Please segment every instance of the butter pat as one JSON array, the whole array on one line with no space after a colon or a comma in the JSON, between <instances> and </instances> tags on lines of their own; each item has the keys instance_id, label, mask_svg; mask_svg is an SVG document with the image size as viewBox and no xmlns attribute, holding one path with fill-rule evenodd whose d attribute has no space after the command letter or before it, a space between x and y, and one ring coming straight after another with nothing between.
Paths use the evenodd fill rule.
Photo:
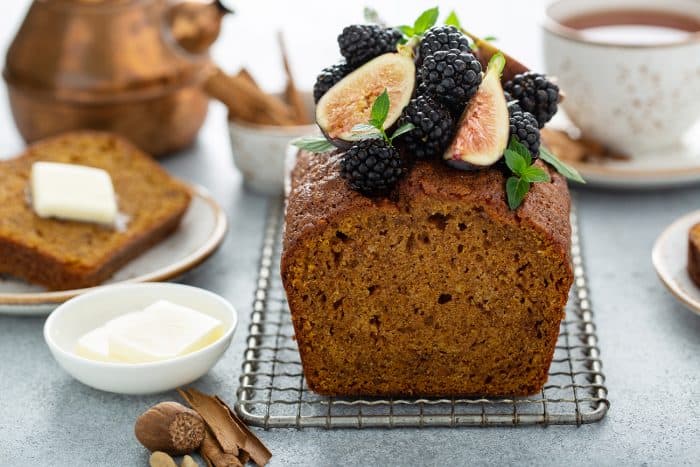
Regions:
<instances>
[{"instance_id":1,"label":"butter pat","mask_svg":"<svg viewBox=\"0 0 700 467\"><path fill-rule=\"evenodd\" d=\"M85 334L79 339L75 349L75 353L80 356L93 360L104 361L110 361L108 343L108 335L106 327L99 327Z\"/></svg>"},{"instance_id":2,"label":"butter pat","mask_svg":"<svg viewBox=\"0 0 700 467\"><path fill-rule=\"evenodd\" d=\"M30 185L33 210L41 217L53 217L70 220L107 224L114 224L118 213L116 198L111 178L105 170L79 165L48 162L36 162L32 165Z\"/></svg>"},{"instance_id":3,"label":"butter pat","mask_svg":"<svg viewBox=\"0 0 700 467\"><path fill-rule=\"evenodd\" d=\"M221 337L224 331L222 322L190 308L162 300L149 306L140 312L129 313L107 323L109 358L118 361L137 363L165 360L194 352L212 343Z\"/></svg>"}]
</instances>

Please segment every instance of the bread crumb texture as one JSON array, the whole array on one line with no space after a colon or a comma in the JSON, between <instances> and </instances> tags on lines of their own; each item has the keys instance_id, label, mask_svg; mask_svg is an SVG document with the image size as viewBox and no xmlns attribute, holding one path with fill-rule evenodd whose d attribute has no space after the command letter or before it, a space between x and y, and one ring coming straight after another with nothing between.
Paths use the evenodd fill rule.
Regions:
<instances>
[{"instance_id":1,"label":"bread crumb texture","mask_svg":"<svg viewBox=\"0 0 700 467\"><path fill-rule=\"evenodd\" d=\"M554 172L551 183L535 183L520 210L509 211L504 194L505 176L497 169L469 173L456 171L439 162L419 162L400 184L395 198L374 200L352 192L338 175L338 156L301 153L292 176L292 188L288 202L281 270L307 382L312 390L325 395L416 396L447 396L468 395L519 396L537 393L546 381L573 276L570 261L570 200L564 179Z\"/></svg>"}]
</instances>

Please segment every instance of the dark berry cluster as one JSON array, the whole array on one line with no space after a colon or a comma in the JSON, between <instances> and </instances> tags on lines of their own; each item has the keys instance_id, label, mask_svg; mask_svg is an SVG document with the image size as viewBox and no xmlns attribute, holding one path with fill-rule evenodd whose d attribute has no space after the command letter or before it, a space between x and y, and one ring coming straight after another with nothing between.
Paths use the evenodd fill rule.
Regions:
<instances>
[{"instance_id":1,"label":"dark berry cluster","mask_svg":"<svg viewBox=\"0 0 700 467\"><path fill-rule=\"evenodd\" d=\"M343 154L340 164L340 174L349 184L351 188L369 196L386 195L406 172L406 166L397 149L392 146L386 141L382 139L365 139L357 142Z\"/></svg>"},{"instance_id":2,"label":"dark berry cluster","mask_svg":"<svg viewBox=\"0 0 700 467\"><path fill-rule=\"evenodd\" d=\"M547 79L544 75L533 72L526 72L515 76L512 80L505 83L504 90L510 94L518 103L523 110L532 114L537 120L539 128L543 128L546 123L552 118L557 111L559 96L559 89L557 85Z\"/></svg>"},{"instance_id":3,"label":"dark berry cluster","mask_svg":"<svg viewBox=\"0 0 700 467\"><path fill-rule=\"evenodd\" d=\"M439 51L447 51L451 49L456 49L460 51L471 52L469 40L458 29L453 26L439 26L428 29L420 43L418 56L420 60Z\"/></svg>"},{"instance_id":4,"label":"dark berry cluster","mask_svg":"<svg viewBox=\"0 0 700 467\"><path fill-rule=\"evenodd\" d=\"M509 109L510 113L510 135L514 137L521 143L526 146L531 154L533 160L537 158L539 153L540 139L540 134L536 118L528 112Z\"/></svg>"},{"instance_id":5,"label":"dark berry cluster","mask_svg":"<svg viewBox=\"0 0 700 467\"><path fill-rule=\"evenodd\" d=\"M482 80L482 68L478 59L470 52L452 49L446 51L442 50L425 57L419 71L419 77L424 90L449 106L453 109L458 110L463 109L470 99L476 92Z\"/></svg>"},{"instance_id":6,"label":"dark berry cluster","mask_svg":"<svg viewBox=\"0 0 700 467\"><path fill-rule=\"evenodd\" d=\"M398 43L402 37L401 31L391 28L386 28L376 25L351 25L346 27L338 37L338 42L341 54L345 57L347 63L355 67L360 66L371 59L388 52L395 52Z\"/></svg>"},{"instance_id":7,"label":"dark berry cluster","mask_svg":"<svg viewBox=\"0 0 700 467\"><path fill-rule=\"evenodd\" d=\"M448 109L428 95L420 95L410 101L398 122L399 127L409 123L415 126L413 130L399 137L406 150L417 159L428 159L440 156L445 150L449 144L454 132L455 122Z\"/></svg>"},{"instance_id":8,"label":"dark berry cluster","mask_svg":"<svg viewBox=\"0 0 700 467\"><path fill-rule=\"evenodd\" d=\"M400 30L376 25L351 25L346 27L338 37L338 43L343 60L322 70L315 83L313 93L316 102L333 87L354 70L380 55L396 52L404 54L414 45L416 70L413 96L396 122L386 121L389 105L385 103L383 119L372 117L368 122L378 133L365 139L348 138L343 145L338 144L345 152L340 155L340 174L352 189L368 196L385 196L391 193L398 182L408 171L408 161L439 158L448 151L459 125L465 125L465 132L470 130L469 119L479 117L465 111L479 89L486 73L489 86L484 88L484 102L489 98L500 98L492 93L500 90L500 85L493 86L493 72L502 73L505 59L501 54L495 55L487 70L483 70L477 51L472 50L470 40L456 27L448 25L430 27L427 31L416 26L413 33L409 27L405 41ZM517 75L502 87L508 104L510 136L527 148L533 160L538 157L540 148L540 129L556 114L559 97L559 88L542 74L528 72ZM470 152L459 153L460 160L470 169L489 166L469 163ZM494 164L501 156L499 146L493 150ZM504 130L505 121L498 119L499 130ZM394 135L389 137L386 132L394 127ZM515 174L527 181L525 172ZM397 113L392 113L392 119L396 119ZM398 149L392 143L395 137ZM514 150L521 151L517 144Z\"/></svg>"}]
</instances>

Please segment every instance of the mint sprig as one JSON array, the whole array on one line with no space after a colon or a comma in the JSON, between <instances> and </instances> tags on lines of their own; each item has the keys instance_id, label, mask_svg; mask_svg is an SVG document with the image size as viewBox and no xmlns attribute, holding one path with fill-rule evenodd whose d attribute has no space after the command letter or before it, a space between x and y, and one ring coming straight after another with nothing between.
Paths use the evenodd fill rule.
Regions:
<instances>
[{"instance_id":1,"label":"mint sprig","mask_svg":"<svg viewBox=\"0 0 700 467\"><path fill-rule=\"evenodd\" d=\"M386 22L382 19L377 10L371 7L365 6L363 10L363 16L366 22L373 24L377 24L381 26L386 26Z\"/></svg>"},{"instance_id":2,"label":"mint sprig","mask_svg":"<svg viewBox=\"0 0 700 467\"><path fill-rule=\"evenodd\" d=\"M337 148L331 143L325 137L321 136L316 137L312 136L308 136L306 137L302 137L292 140L290 144L301 149L309 151L315 153L322 153L329 152Z\"/></svg>"},{"instance_id":3,"label":"mint sprig","mask_svg":"<svg viewBox=\"0 0 700 467\"><path fill-rule=\"evenodd\" d=\"M383 126L387 118L390 107L390 101L386 87L383 92L375 99L371 110L369 124L383 132Z\"/></svg>"},{"instance_id":4,"label":"mint sprig","mask_svg":"<svg viewBox=\"0 0 700 467\"><path fill-rule=\"evenodd\" d=\"M534 165L529 150L512 136L509 145L504 154L507 166L514 175L508 178L506 182L506 191L509 208L513 210L517 209L522 203L529 190L532 183L546 182L550 182L550 177L546 170Z\"/></svg>"},{"instance_id":5,"label":"mint sprig","mask_svg":"<svg viewBox=\"0 0 700 467\"><path fill-rule=\"evenodd\" d=\"M390 100L388 94L386 87L383 92L377 97L373 104L370 114L370 118L368 124L360 124L356 125L351 129L355 140L359 140L375 138L381 138L391 145L395 138L414 129L414 125L410 123L405 124L395 130L391 137L387 135L384 127L390 108Z\"/></svg>"},{"instance_id":6,"label":"mint sprig","mask_svg":"<svg viewBox=\"0 0 700 467\"><path fill-rule=\"evenodd\" d=\"M460 21L455 11L453 9L449 14L447 18L445 20L444 24L449 26L453 26L456 28L461 30L462 28Z\"/></svg>"},{"instance_id":7,"label":"mint sprig","mask_svg":"<svg viewBox=\"0 0 700 467\"><path fill-rule=\"evenodd\" d=\"M541 145L539 152L541 159L553 167L562 175L568 179L580 183L585 184L586 182L576 169L568 165L559 159L543 145Z\"/></svg>"},{"instance_id":8,"label":"mint sprig","mask_svg":"<svg viewBox=\"0 0 700 467\"><path fill-rule=\"evenodd\" d=\"M439 16L439 7L433 7L421 13L421 15L415 20L413 25L406 25L398 26L398 28L404 35L406 39L422 36L425 32L435 25Z\"/></svg>"}]
</instances>

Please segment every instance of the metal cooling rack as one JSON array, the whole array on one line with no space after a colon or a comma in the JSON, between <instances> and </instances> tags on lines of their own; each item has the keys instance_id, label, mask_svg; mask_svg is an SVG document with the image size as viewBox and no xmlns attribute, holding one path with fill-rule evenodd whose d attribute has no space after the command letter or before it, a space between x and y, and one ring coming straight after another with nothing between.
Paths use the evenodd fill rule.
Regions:
<instances>
[{"instance_id":1,"label":"metal cooling rack","mask_svg":"<svg viewBox=\"0 0 700 467\"><path fill-rule=\"evenodd\" d=\"M320 396L310 391L305 383L289 311L279 273L283 204L274 198L270 203L262 251L259 275L235 410L247 423L265 428L280 427L316 427L331 428L354 427L498 426L567 424L576 425L598 421L604 417L609 407L593 318L582 259L576 214L572 212L572 256L575 278L546 385L538 395L525 398L505 399L471 398L415 399L378 398L358 399Z\"/></svg>"}]
</instances>

